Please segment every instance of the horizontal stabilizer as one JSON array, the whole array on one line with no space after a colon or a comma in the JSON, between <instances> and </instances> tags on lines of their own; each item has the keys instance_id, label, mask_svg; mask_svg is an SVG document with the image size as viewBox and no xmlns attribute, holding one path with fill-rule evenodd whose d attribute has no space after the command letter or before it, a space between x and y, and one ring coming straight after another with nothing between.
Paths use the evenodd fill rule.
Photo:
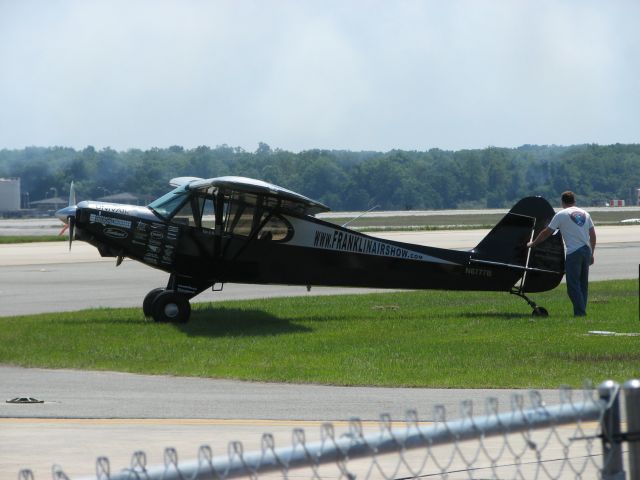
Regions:
<instances>
[{"instance_id":1,"label":"horizontal stabilizer","mask_svg":"<svg viewBox=\"0 0 640 480\"><path fill-rule=\"evenodd\" d=\"M550 270L527 266L511 264L484 260L470 259L470 263L479 264L498 266L522 271L523 272L535 272L551 274L558 274L562 275L564 273L561 271L556 271Z\"/></svg>"}]
</instances>

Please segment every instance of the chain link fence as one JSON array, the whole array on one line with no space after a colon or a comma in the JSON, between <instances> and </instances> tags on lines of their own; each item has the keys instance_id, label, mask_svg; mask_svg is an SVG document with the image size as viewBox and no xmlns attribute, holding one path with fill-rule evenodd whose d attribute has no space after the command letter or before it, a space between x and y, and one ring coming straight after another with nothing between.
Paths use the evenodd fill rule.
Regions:
<instances>
[{"instance_id":1,"label":"chain link fence","mask_svg":"<svg viewBox=\"0 0 640 480\"><path fill-rule=\"evenodd\" d=\"M487 398L483 414L478 415L470 401L462 402L459 419L448 419L444 407L436 406L431 422L420 421L416 411L407 412L405 421L395 424L388 415L382 415L376 429L369 433L358 419L350 420L346 432L338 434L331 423L322 424L319 441L307 442L305 430L293 429L291 445L277 449L273 435L263 434L260 451L245 452L241 442L230 442L226 454L215 456L208 445L201 446L195 459L179 462L176 450L168 447L164 453L164 465L148 466L145 453L139 450L133 454L130 465L114 473L107 457L97 458L95 480L177 480L251 478L369 479L398 480L412 478L474 479L498 478L529 479L601 478L606 479L640 479L640 380L630 380L622 389L613 381L604 382L597 390L586 388L577 394L569 389L561 389L559 404L547 406L537 391L529 392L527 400L522 394L515 394L507 411L500 414L497 399ZM626 431L622 432L620 405L621 391L625 393ZM54 480L68 480L61 467L54 466L51 473ZM31 470L21 470L18 475L19 480L35 480ZM624 466L624 457L628 458L628 471Z\"/></svg>"}]
</instances>

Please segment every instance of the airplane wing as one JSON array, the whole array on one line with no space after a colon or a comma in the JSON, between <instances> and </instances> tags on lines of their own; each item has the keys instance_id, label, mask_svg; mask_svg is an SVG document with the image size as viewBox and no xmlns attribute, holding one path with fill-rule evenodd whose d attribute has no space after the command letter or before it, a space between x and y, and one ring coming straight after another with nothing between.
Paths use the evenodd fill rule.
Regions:
<instances>
[{"instance_id":1,"label":"airplane wing","mask_svg":"<svg viewBox=\"0 0 640 480\"><path fill-rule=\"evenodd\" d=\"M174 187L178 187L192 182L198 180L203 180L202 178L185 176L186 177L178 177L172 178L169 182L170 185Z\"/></svg>"},{"instance_id":2,"label":"airplane wing","mask_svg":"<svg viewBox=\"0 0 640 480\"><path fill-rule=\"evenodd\" d=\"M244 177L234 176L226 176L207 179L197 179L183 183L188 183L187 190L205 190L212 188L224 191L249 193L264 196L268 196L278 201L278 208L295 212L315 215L315 214L328 211L331 209L323 204L297 193L282 187L263 181Z\"/></svg>"}]
</instances>

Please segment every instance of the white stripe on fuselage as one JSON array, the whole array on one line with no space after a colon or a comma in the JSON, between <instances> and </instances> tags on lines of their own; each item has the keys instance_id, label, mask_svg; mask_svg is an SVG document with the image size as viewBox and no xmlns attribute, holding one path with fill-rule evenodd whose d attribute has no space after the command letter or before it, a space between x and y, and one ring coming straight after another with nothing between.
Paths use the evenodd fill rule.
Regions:
<instances>
[{"instance_id":1,"label":"white stripe on fuselage","mask_svg":"<svg viewBox=\"0 0 640 480\"><path fill-rule=\"evenodd\" d=\"M294 230L294 236L286 244L291 245L347 253L351 253L384 257L456 265L456 263L409 249L372 237L349 230L342 230L292 217L287 217Z\"/></svg>"}]
</instances>

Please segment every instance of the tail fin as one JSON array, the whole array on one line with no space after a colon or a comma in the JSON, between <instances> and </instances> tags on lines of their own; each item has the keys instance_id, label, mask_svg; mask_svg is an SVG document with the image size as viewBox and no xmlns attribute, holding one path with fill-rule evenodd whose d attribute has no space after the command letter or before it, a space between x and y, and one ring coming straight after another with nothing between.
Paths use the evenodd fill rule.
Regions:
<instances>
[{"instance_id":1,"label":"tail fin","mask_svg":"<svg viewBox=\"0 0 640 480\"><path fill-rule=\"evenodd\" d=\"M548 225L555 212L549 203L543 197L526 197L519 201L472 251L471 262L489 264L522 271L519 289L523 292L535 292L553 289L559 284L564 274L564 248L561 235L557 232L537 248L532 250L527 248L526 244Z\"/></svg>"}]
</instances>

